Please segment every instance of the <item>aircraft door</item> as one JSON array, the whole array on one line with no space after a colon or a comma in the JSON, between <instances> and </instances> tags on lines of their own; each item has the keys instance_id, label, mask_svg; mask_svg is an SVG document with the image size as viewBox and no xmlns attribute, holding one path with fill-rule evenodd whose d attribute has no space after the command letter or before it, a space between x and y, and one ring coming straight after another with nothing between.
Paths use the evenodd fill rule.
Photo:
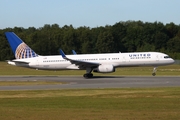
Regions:
<instances>
[{"instance_id":1,"label":"aircraft door","mask_svg":"<svg viewBox=\"0 0 180 120\"><path fill-rule=\"evenodd\" d=\"M36 61L36 66L37 68L36 69L40 68L39 67L39 60L37 58L36 60L35 63Z\"/></svg>"},{"instance_id":2,"label":"aircraft door","mask_svg":"<svg viewBox=\"0 0 180 120\"><path fill-rule=\"evenodd\" d=\"M156 57L156 61L159 61L159 55L157 53Z\"/></svg>"},{"instance_id":3,"label":"aircraft door","mask_svg":"<svg viewBox=\"0 0 180 120\"><path fill-rule=\"evenodd\" d=\"M122 61L122 62L126 62L126 59L124 55Z\"/></svg>"}]
</instances>

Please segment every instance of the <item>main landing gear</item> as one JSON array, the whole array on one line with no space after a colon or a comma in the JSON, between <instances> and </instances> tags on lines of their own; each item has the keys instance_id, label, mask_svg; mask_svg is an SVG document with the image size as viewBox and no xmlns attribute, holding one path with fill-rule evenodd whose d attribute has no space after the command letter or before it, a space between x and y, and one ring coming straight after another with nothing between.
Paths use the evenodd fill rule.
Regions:
<instances>
[{"instance_id":1,"label":"main landing gear","mask_svg":"<svg viewBox=\"0 0 180 120\"><path fill-rule=\"evenodd\" d=\"M83 75L84 78L92 78L93 76L93 74L91 73L93 69L91 68L86 68L86 74Z\"/></svg>"},{"instance_id":2,"label":"main landing gear","mask_svg":"<svg viewBox=\"0 0 180 120\"><path fill-rule=\"evenodd\" d=\"M152 76L155 76L156 75L157 67L154 67L153 69Z\"/></svg>"},{"instance_id":3,"label":"main landing gear","mask_svg":"<svg viewBox=\"0 0 180 120\"><path fill-rule=\"evenodd\" d=\"M91 73L87 73L82 76L85 78L92 78L93 76L93 74Z\"/></svg>"}]
</instances>

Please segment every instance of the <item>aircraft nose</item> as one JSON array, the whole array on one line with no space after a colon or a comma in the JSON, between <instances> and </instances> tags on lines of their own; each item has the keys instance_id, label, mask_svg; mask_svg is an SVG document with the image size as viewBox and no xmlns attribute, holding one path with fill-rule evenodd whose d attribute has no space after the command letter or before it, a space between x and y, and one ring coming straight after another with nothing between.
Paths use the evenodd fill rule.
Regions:
<instances>
[{"instance_id":1,"label":"aircraft nose","mask_svg":"<svg viewBox=\"0 0 180 120\"><path fill-rule=\"evenodd\" d=\"M173 59L171 59L171 63L174 64L175 62L175 60Z\"/></svg>"}]
</instances>

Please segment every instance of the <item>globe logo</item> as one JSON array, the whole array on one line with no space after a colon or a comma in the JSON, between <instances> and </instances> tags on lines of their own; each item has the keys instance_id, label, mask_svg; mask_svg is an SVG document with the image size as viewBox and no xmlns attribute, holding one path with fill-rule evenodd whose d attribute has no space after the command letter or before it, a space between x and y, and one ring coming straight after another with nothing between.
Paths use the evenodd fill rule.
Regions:
<instances>
[{"instance_id":1,"label":"globe logo","mask_svg":"<svg viewBox=\"0 0 180 120\"><path fill-rule=\"evenodd\" d=\"M17 48L15 54L16 59L21 59L28 58L37 57L38 55L30 48L24 43L21 43Z\"/></svg>"}]
</instances>

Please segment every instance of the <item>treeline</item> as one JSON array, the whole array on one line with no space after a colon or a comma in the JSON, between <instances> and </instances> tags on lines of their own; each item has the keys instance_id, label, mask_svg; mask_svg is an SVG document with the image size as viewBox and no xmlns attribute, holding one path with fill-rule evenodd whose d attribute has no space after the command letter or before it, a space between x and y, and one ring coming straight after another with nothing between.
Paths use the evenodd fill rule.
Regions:
<instances>
[{"instance_id":1,"label":"treeline","mask_svg":"<svg viewBox=\"0 0 180 120\"><path fill-rule=\"evenodd\" d=\"M169 54L172 58L176 59L180 59L180 25L175 25L174 23L170 23L165 25L160 22L156 22L152 23L139 21L127 21L125 22L119 22L113 25L109 25L93 28L86 27L86 26L75 28L71 25L66 25L61 27L57 24L50 25L46 24L42 27L38 28L30 27L26 29L21 27L8 28L4 29L0 29L0 61L4 60L13 59L14 56L6 39L4 32L9 31L13 31L38 54L43 55L59 55L59 48L63 49L66 54L72 54L72 48L79 54L84 53L82 54L93 53L101 53L120 52L118 51L125 52L150 51L156 51L163 52Z\"/></svg>"}]
</instances>

